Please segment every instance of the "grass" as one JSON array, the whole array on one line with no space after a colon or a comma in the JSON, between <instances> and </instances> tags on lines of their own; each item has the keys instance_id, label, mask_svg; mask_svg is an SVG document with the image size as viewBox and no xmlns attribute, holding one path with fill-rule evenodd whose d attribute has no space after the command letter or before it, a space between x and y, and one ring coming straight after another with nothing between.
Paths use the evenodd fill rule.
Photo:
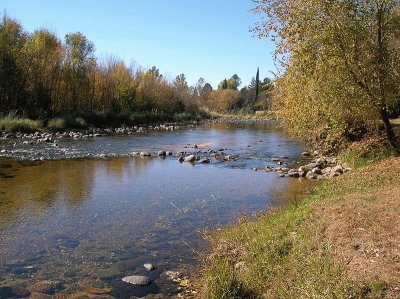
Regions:
<instances>
[{"instance_id":1,"label":"grass","mask_svg":"<svg viewBox=\"0 0 400 299\"><path fill-rule=\"evenodd\" d=\"M204 274L200 282L202 298L386 298L393 298L400 276L390 254L375 256L373 253L376 247L382 252L395 252L396 243L400 237L395 224L400 222L399 211L400 177L400 158L385 159L381 157L380 162L354 163L360 165L355 174L350 173L338 178L324 183L312 191L311 195L298 201L286 208L269 212L255 221L241 223L208 235L212 247L211 252L204 260ZM393 226L384 225L388 220ZM363 227L363 231L359 231L357 227Z\"/></svg>"},{"instance_id":2,"label":"grass","mask_svg":"<svg viewBox=\"0 0 400 299\"><path fill-rule=\"evenodd\" d=\"M71 115L65 115L67 116L52 119L48 122L47 127L48 130L53 131L61 131L67 129L83 129L88 127L88 126L85 120L81 117L75 117Z\"/></svg>"},{"instance_id":3,"label":"grass","mask_svg":"<svg viewBox=\"0 0 400 299\"><path fill-rule=\"evenodd\" d=\"M247 111L248 110L240 110L223 113L206 109L204 109L209 116L214 119L222 118L235 119L259 120L267 120L271 119L271 114L265 111L256 111L255 113Z\"/></svg>"},{"instance_id":4,"label":"grass","mask_svg":"<svg viewBox=\"0 0 400 299\"><path fill-rule=\"evenodd\" d=\"M18 132L29 133L43 130L43 125L41 121L39 120L34 120L16 117L14 116L7 116L5 117L0 119L0 131L11 132Z\"/></svg>"}]
</instances>

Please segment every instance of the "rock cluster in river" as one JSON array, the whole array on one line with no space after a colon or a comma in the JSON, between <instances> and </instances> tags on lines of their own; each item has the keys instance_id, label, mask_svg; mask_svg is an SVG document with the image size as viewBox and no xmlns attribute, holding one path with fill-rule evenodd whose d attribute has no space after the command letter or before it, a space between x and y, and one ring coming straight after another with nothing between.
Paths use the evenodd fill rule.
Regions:
<instances>
[{"instance_id":1,"label":"rock cluster in river","mask_svg":"<svg viewBox=\"0 0 400 299\"><path fill-rule=\"evenodd\" d=\"M319 155L317 151L312 154L308 152L305 152L301 155L306 156L313 156L313 159L308 163L297 168L289 168L284 166L278 167L266 166L263 168L253 168L254 171L261 170L268 172L274 172L278 173L280 177L305 178L312 180L322 180L331 178L342 175L344 173L351 170L351 169L342 164L341 160L336 157L330 157ZM283 165L283 162L279 159L271 159L279 165Z\"/></svg>"},{"instance_id":2,"label":"rock cluster in river","mask_svg":"<svg viewBox=\"0 0 400 299\"><path fill-rule=\"evenodd\" d=\"M167 131L171 131L178 130L182 124L174 123L164 123L166 124L152 125L129 126L124 126L116 128L96 128L80 130L67 130L63 132L37 132L33 133L11 132L0 132L0 138L6 139L11 138L32 139L38 142L53 142L57 138L65 138L84 139L103 136L104 135L110 135L114 134L123 135L130 135L136 133L145 133L149 131L158 131L162 130ZM198 124L196 121L186 124L186 126L191 127Z\"/></svg>"}]
</instances>

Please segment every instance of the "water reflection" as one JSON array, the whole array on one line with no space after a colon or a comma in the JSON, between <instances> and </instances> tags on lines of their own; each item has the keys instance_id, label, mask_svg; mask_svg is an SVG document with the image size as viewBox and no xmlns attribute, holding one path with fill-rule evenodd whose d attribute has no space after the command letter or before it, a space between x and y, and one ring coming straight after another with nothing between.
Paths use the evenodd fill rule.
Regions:
<instances>
[{"instance_id":1,"label":"water reflection","mask_svg":"<svg viewBox=\"0 0 400 299\"><path fill-rule=\"evenodd\" d=\"M280 178L273 173L251 172L250 166L266 162L262 158L270 156L279 156L283 152L293 157L299 154L301 147L261 124L253 124L235 129L219 124L214 128L174 133L173 142L178 140L182 146L189 143L213 142L214 146L227 148L242 155L257 156L261 159L245 159L232 163L217 163L193 166L186 163L180 164L174 156L164 160L135 158L91 159L49 161L28 166L25 162L1 161L0 173L4 174L0 178L0 280L20 282L24 284L46 279L63 278L68 291L74 292L78 282L90 284L101 282L114 288L115 295L128 299L131 295L142 296L147 292L174 293L177 289L162 277L163 271L196 266L197 257L194 251L202 246L201 230L229 223L243 213L250 215L273 206L280 205L285 198L289 200L304 190L304 184L294 179ZM121 277L134 274L147 274L142 266L146 262L153 262L158 268L150 274L155 283L148 289L133 290L124 288L120 281ZM160 147L160 140L147 136L142 136L141 141L125 138L126 147L137 149L141 147L154 150ZM143 143L146 138L150 143Z\"/></svg>"}]
</instances>

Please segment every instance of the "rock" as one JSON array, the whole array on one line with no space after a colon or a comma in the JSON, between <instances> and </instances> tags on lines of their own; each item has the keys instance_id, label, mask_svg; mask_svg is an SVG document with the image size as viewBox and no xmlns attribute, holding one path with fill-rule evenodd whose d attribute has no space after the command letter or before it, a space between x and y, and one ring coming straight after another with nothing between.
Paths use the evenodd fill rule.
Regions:
<instances>
[{"instance_id":1,"label":"rock","mask_svg":"<svg viewBox=\"0 0 400 299\"><path fill-rule=\"evenodd\" d=\"M194 155L190 155L184 158L184 162L194 162L196 160L196 156Z\"/></svg>"},{"instance_id":2,"label":"rock","mask_svg":"<svg viewBox=\"0 0 400 299\"><path fill-rule=\"evenodd\" d=\"M202 159L201 159L197 162L202 164L206 164L210 163L210 159L206 158Z\"/></svg>"},{"instance_id":3,"label":"rock","mask_svg":"<svg viewBox=\"0 0 400 299\"><path fill-rule=\"evenodd\" d=\"M168 156L172 156L172 152L171 151L167 151L166 154Z\"/></svg>"},{"instance_id":4,"label":"rock","mask_svg":"<svg viewBox=\"0 0 400 299\"><path fill-rule=\"evenodd\" d=\"M332 168L331 167L327 167L327 168L321 170L322 174L329 174L332 170Z\"/></svg>"},{"instance_id":5,"label":"rock","mask_svg":"<svg viewBox=\"0 0 400 299\"><path fill-rule=\"evenodd\" d=\"M132 151L131 156L138 156L141 154L138 152L133 152Z\"/></svg>"},{"instance_id":6,"label":"rock","mask_svg":"<svg viewBox=\"0 0 400 299\"><path fill-rule=\"evenodd\" d=\"M144 264L144 268L149 271L155 270L154 269L154 268L153 264L149 263L145 263L147 264Z\"/></svg>"},{"instance_id":7,"label":"rock","mask_svg":"<svg viewBox=\"0 0 400 299\"><path fill-rule=\"evenodd\" d=\"M183 156L180 156L178 160L180 163L183 163L185 159L184 158Z\"/></svg>"},{"instance_id":8,"label":"rock","mask_svg":"<svg viewBox=\"0 0 400 299\"><path fill-rule=\"evenodd\" d=\"M38 293L32 293L29 298L30 299L50 299L54 296Z\"/></svg>"},{"instance_id":9,"label":"rock","mask_svg":"<svg viewBox=\"0 0 400 299\"><path fill-rule=\"evenodd\" d=\"M340 165L338 165L332 168L332 172L338 173L341 174L344 172L344 168Z\"/></svg>"},{"instance_id":10,"label":"rock","mask_svg":"<svg viewBox=\"0 0 400 299\"><path fill-rule=\"evenodd\" d=\"M316 162L317 163L321 165L323 165L327 163L327 161L325 157L321 157L317 159Z\"/></svg>"},{"instance_id":11,"label":"rock","mask_svg":"<svg viewBox=\"0 0 400 299\"><path fill-rule=\"evenodd\" d=\"M151 155L151 153L145 151L141 151L143 152L140 152L140 156L143 157L150 157Z\"/></svg>"},{"instance_id":12,"label":"rock","mask_svg":"<svg viewBox=\"0 0 400 299\"><path fill-rule=\"evenodd\" d=\"M28 288L29 291L32 292L50 295L52 295L56 292L55 291L61 288L61 284L57 282L47 281L41 281L43 282L39 282L29 287Z\"/></svg>"},{"instance_id":13,"label":"rock","mask_svg":"<svg viewBox=\"0 0 400 299\"><path fill-rule=\"evenodd\" d=\"M107 294L111 292L111 289L109 288L99 288L88 286L82 286L81 289L87 293L97 295Z\"/></svg>"},{"instance_id":14,"label":"rock","mask_svg":"<svg viewBox=\"0 0 400 299\"><path fill-rule=\"evenodd\" d=\"M160 156L166 157L165 156L167 155L165 151L159 151L157 155Z\"/></svg>"},{"instance_id":15,"label":"rock","mask_svg":"<svg viewBox=\"0 0 400 299\"><path fill-rule=\"evenodd\" d=\"M318 163L310 163L308 164L303 166L306 171L310 171L315 168L319 167L321 165Z\"/></svg>"},{"instance_id":16,"label":"rock","mask_svg":"<svg viewBox=\"0 0 400 299\"><path fill-rule=\"evenodd\" d=\"M316 167L311 170L311 171L316 174L319 175L323 174L322 173L320 168Z\"/></svg>"},{"instance_id":17,"label":"rock","mask_svg":"<svg viewBox=\"0 0 400 299\"><path fill-rule=\"evenodd\" d=\"M300 177L300 176L299 172L292 170L294 171L290 170L288 173L288 176L291 177L296 178Z\"/></svg>"},{"instance_id":18,"label":"rock","mask_svg":"<svg viewBox=\"0 0 400 299\"><path fill-rule=\"evenodd\" d=\"M25 298L30 296L31 294L31 292L24 288L17 286L12 286L12 292L16 297L21 298Z\"/></svg>"},{"instance_id":19,"label":"rock","mask_svg":"<svg viewBox=\"0 0 400 299\"><path fill-rule=\"evenodd\" d=\"M134 285L145 286L149 285L151 283L151 279L145 276L135 275L131 276L129 276L122 278L122 281L129 283Z\"/></svg>"},{"instance_id":20,"label":"rock","mask_svg":"<svg viewBox=\"0 0 400 299\"><path fill-rule=\"evenodd\" d=\"M317 179L318 175L311 171L309 171L308 173L307 171L306 177L309 179Z\"/></svg>"},{"instance_id":21,"label":"rock","mask_svg":"<svg viewBox=\"0 0 400 299\"><path fill-rule=\"evenodd\" d=\"M166 271L165 274L168 278L172 280L176 279L181 278L182 274L180 272L176 271Z\"/></svg>"},{"instance_id":22,"label":"rock","mask_svg":"<svg viewBox=\"0 0 400 299\"><path fill-rule=\"evenodd\" d=\"M11 298L15 296L12 290L12 287L8 286L4 286L0 287L0 298Z\"/></svg>"},{"instance_id":23,"label":"rock","mask_svg":"<svg viewBox=\"0 0 400 299\"><path fill-rule=\"evenodd\" d=\"M310 152L306 151L301 154L303 156L309 156L312 154Z\"/></svg>"}]
</instances>

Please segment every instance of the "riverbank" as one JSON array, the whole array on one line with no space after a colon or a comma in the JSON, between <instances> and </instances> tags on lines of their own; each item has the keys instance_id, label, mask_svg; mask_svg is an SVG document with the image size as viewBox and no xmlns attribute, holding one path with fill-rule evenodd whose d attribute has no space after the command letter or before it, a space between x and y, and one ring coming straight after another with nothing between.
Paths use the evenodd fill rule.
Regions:
<instances>
[{"instance_id":1,"label":"riverbank","mask_svg":"<svg viewBox=\"0 0 400 299\"><path fill-rule=\"evenodd\" d=\"M249 222L245 219L240 223L208 236L212 245L211 253L205 260L205 271L201 282L203 298L399 298L400 290L400 215L400 158L391 157L368 165L364 165L347 174L328 181L311 192L309 196L300 200L296 200L286 208L268 212L254 221Z\"/></svg>"},{"instance_id":2,"label":"riverbank","mask_svg":"<svg viewBox=\"0 0 400 299\"><path fill-rule=\"evenodd\" d=\"M223 114L208 110L194 113L185 112L181 113L170 114L159 112L135 113L128 113L94 112L77 115L69 114L52 118L48 120L24 118L11 115L0 118L0 132L7 133L24 133L47 132L64 132L68 130L86 130L90 128L97 128L99 129L124 127L145 126L149 125L156 126L160 123L185 123L220 120L224 121L229 120L266 120L270 118L267 112L261 111L246 114L240 113L229 113Z\"/></svg>"},{"instance_id":3,"label":"riverbank","mask_svg":"<svg viewBox=\"0 0 400 299\"><path fill-rule=\"evenodd\" d=\"M190 113L186 112L169 115L170 114L156 112L138 113L131 114L127 113L121 113L99 112L94 112L78 115L69 114L58 117L52 118L46 121L39 119L22 118L11 115L0 118L0 132L14 133L19 132L24 133L45 132L62 132L73 129L78 130L84 130L90 128L103 128L127 126L139 126L143 124L153 124L163 122L182 122L199 121L210 118L209 115L203 112L195 113Z\"/></svg>"}]
</instances>

